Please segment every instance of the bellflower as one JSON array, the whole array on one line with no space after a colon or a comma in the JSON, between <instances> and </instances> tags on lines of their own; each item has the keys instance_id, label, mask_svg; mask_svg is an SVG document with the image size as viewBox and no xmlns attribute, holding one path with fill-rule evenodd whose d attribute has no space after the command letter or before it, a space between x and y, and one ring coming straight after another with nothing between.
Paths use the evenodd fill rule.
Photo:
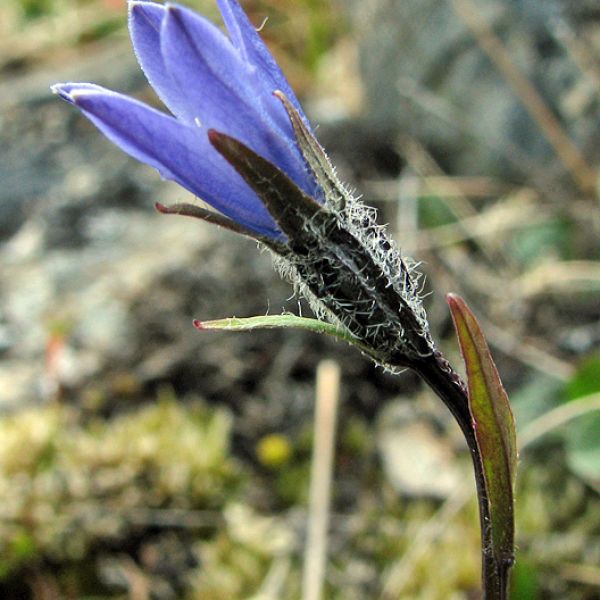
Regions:
<instances>
[{"instance_id":1,"label":"bellflower","mask_svg":"<svg viewBox=\"0 0 600 600\"><path fill-rule=\"evenodd\" d=\"M80 109L107 137L133 157L156 168L164 178L174 180L214 208L215 212L194 204L158 205L159 211L197 217L256 239L271 250L280 269L309 300L317 315L331 323L335 334L357 345L363 352L391 371L408 366L421 375L450 409L464 432L473 459L479 499L485 598L497 600L506 597L507 574L513 559L512 483L516 466L514 427L509 406L483 335L463 301L455 297L449 299L469 376L469 390L434 346L419 294L418 277L411 262L403 257L376 221L374 211L364 206L341 184L330 161L315 138L302 108L269 51L235 0L217 0L229 36L203 18L181 6L136 0L130 3L129 30L138 60L148 79L171 114L163 113L134 99L89 83L57 83L53 91Z\"/></svg>"},{"instance_id":2,"label":"bellflower","mask_svg":"<svg viewBox=\"0 0 600 600\"><path fill-rule=\"evenodd\" d=\"M133 157L156 168L164 178L175 181L236 222L259 234L279 239L282 233L261 202L210 144L206 132L210 128L228 133L279 167L308 195L319 197L317 182L307 169L282 103L272 93L280 89L306 121L298 101L278 66L237 2L230 0L217 0L230 38L210 22L182 6L149 2L130 2L129 30L137 58L151 85L173 116L165 114L128 97L89 83L68 83L54 85L53 90L66 100L77 106L108 138Z\"/></svg>"},{"instance_id":3,"label":"bellflower","mask_svg":"<svg viewBox=\"0 0 600 600\"><path fill-rule=\"evenodd\" d=\"M181 6L134 0L130 4L129 27L134 49L145 75L171 114L166 114L131 98L90 83L58 83L52 90L80 109L107 137L133 157L156 168L164 178L174 180L218 211L212 212L191 203L157 208L162 211L198 217L258 239L274 252L279 267L310 301L317 314L342 328L374 359L389 368L417 365L422 359L436 354L416 286L418 276L376 223L374 210L366 208L340 183L287 80L236 0L217 0L229 36L197 14Z\"/></svg>"}]
</instances>

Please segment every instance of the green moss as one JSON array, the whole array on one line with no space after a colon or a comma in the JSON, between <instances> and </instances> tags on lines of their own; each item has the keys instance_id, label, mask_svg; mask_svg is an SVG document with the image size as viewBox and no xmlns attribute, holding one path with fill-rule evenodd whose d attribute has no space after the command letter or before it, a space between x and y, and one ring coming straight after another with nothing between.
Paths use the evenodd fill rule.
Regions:
<instances>
[{"instance_id":1,"label":"green moss","mask_svg":"<svg viewBox=\"0 0 600 600\"><path fill-rule=\"evenodd\" d=\"M60 406L34 409L0 419L0 496L4 499L0 521L0 575L6 577L35 556L54 561L82 560L92 548L102 542L126 539L135 518L145 509L220 509L228 498L234 497L241 481L240 470L229 455L230 415L222 410L209 410L198 404L185 407L170 399L108 421L96 420L85 425L78 422L76 410Z\"/></svg>"},{"instance_id":2,"label":"green moss","mask_svg":"<svg viewBox=\"0 0 600 600\"><path fill-rule=\"evenodd\" d=\"M233 460L230 451L231 418L227 412L200 404L182 405L166 394L156 403L107 420L82 421L79 411L59 406L30 410L0 419L0 494L4 502L0 516L0 594L9 599L27 597L15 582L28 581L31 573L42 572L65 597L108 599L126 597L127 587L104 589L98 575L98 555L117 571L134 567L149 581L168 587L174 574L180 579L178 598L193 600L257 598L275 582L278 600L294 600L300 596L310 454L294 444L294 457L261 482L260 491L244 482L260 479L253 463L244 465ZM479 587L479 528L474 493L469 487L463 500L450 499L445 502L397 496L378 468L361 468L362 461L372 461L369 426L356 417L340 424L338 457L353 465L351 478L338 464L334 481L325 600L349 600L376 597L398 597L428 600L469 598ZM541 597L556 597L555 590L565 590L570 598L588 598L576 583L566 587L555 565L593 563L600 557L600 549L588 534L599 527L597 499L569 474L559 457L544 452L544 463L533 462L533 456L524 456L517 498L517 534L519 570L515 577L515 592L526 598L534 582ZM352 506L339 503L351 485ZM174 565L156 574L151 565ZM260 506L278 506L278 512L269 512Z\"/></svg>"}]
</instances>

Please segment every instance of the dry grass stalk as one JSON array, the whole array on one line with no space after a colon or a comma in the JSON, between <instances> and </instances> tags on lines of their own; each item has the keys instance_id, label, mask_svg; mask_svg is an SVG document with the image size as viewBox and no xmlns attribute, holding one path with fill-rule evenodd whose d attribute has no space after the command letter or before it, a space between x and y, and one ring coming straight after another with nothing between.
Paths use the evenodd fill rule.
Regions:
<instances>
[{"instance_id":1,"label":"dry grass stalk","mask_svg":"<svg viewBox=\"0 0 600 600\"><path fill-rule=\"evenodd\" d=\"M311 471L309 498L308 531L304 558L302 596L303 600L321 600L323 592L327 551L327 533L329 518L337 410L339 397L340 371L338 364L330 360L320 362L317 371L317 384L314 441Z\"/></svg>"}]
</instances>

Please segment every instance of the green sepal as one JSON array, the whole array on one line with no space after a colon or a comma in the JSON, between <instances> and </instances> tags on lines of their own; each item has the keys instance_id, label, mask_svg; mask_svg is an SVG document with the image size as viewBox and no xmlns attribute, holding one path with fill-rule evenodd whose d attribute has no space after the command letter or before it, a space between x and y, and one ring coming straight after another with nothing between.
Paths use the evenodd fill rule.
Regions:
<instances>
[{"instance_id":1,"label":"green sepal","mask_svg":"<svg viewBox=\"0 0 600 600\"><path fill-rule=\"evenodd\" d=\"M364 347L350 332L335 325L320 320L302 317L290 314L271 315L242 318L233 317L207 321L194 320L194 325L198 330L245 331L250 331L260 329L275 329L292 328L301 329L331 336L359 347L363 352L368 352L368 348Z\"/></svg>"}]
</instances>

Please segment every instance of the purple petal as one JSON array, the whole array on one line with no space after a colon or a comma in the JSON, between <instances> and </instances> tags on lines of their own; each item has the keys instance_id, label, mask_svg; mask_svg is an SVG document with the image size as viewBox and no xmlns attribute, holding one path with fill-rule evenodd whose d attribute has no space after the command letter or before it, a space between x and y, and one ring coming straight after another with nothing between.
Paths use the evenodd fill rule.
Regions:
<instances>
[{"instance_id":1,"label":"purple petal","mask_svg":"<svg viewBox=\"0 0 600 600\"><path fill-rule=\"evenodd\" d=\"M295 144L290 123L286 116L285 131L279 128L272 119L273 106L279 115L286 115L280 102L268 91L257 89L255 78L230 41L211 23L181 6L169 5L163 20L160 38L164 63L174 82L181 90L185 90L186 100L196 111L195 115L204 127L219 129L238 139L269 160L275 163L308 192L312 191L312 182L307 174L305 162ZM271 110L264 110L264 104L269 102Z\"/></svg>"},{"instance_id":2,"label":"purple petal","mask_svg":"<svg viewBox=\"0 0 600 600\"><path fill-rule=\"evenodd\" d=\"M247 64L243 62L231 44L218 28L205 19L182 7L169 5L161 28L160 45L155 51L160 50L167 70L171 79L178 88L184 91L188 104L194 108L194 118L198 118L206 125L213 126L212 120L218 121L219 127L228 122L235 135L240 135L250 122L262 121L262 116L249 106L246 97L251 84Z\"/></svg>"},{"instance_id":3,"label":"purple petal","mask_svg":"<svg viewBox=\"0 0 600 600\"><path fill-rule=\"evenodd\" d=\"M269 50L265 45L257 31L239 4L236 0L216 0L233 44L243 54L249 63L255 65L267 88L272 92L279 90L285 94L303 117L308 123L300 104L287 80Z\"/></svg>"},{"instance_id":4,"label":"purple petal","mask_svg":"<svg viewBox=\"0 0 600 600\"><path fill-rule=\"evenodd\" d=\"M285 133L289 133L289 126L278 107L269 97L266 103L260 98L261 94L271 95L272 89L264 89L264 82L260 81L253 93L248 93L256 84L256 69L244 60L244 58L219 29L206 19L183 7L136 0L130 3L129 20L130 34L138 61L148 80L164 103L175 116L191 125L199 114L200 107L206 104L204 90L210 86L227 82L232 91L239 98L252 98L252 105L263 108L263 118L274 112L277 120ZM171 70L165 63L165 59L160 51L162 24L169 14L172 21L180 21L179 27L172 25L164 28L167 32L172 31L171 41L162 44L169 49L168 55L172 60ZM187 56L190 66L182 76L174 79L170 70L178 74L181 58ZM200 104L190 91L190 86L203 88ZM210 75L212 80L196 81L203 75ZM192 38L192 43L186 41L184 31ZM201 54L203 61L197 60Z\"/></svg>"},{"instance_id":5,"label":"purple petal","mask_svg":"<svg viewBox=\"0 0 600 600\"><path fill-rule=\"evenodd\" d=\"M137 1L129 3L129 31L137 59L149 82L163 102L175 116L191 125L194 117L185 96L180 91L165 68L164 60L160 52L160 33L161 23L167 12L163 5L152 2Z\"/></svg>"},{"instance_id":6,"label":"purple petal","mask_svg":"<svg viewBox=\"0 0 600 600\"><path fill-rule=\"evenodd\" d=\"M75 104L71 92L75 90L83 92L84 91L104 91L104 88L96 84L88 83L67 83L62 83L51 85L51 91L59 96L64 100L72 104Z\"/></svg>"},{"instance_id":7,"label":"purple petal","mask_svg":"<svg viewBox=\"0 0 600 600\"><path fill-rule=\"evenodd\" d=\"M89 84L66 84L54 86L55 92L80 108L89 119L114 143L131 156L156 168L164 178L174 180L227 216L257 232L275 238L281 238L281 233L259 199L244 183L234 170L209 144L207 136L202 130L182 124L173 118L129 97Z\"/></svg>"}]
</instances>

